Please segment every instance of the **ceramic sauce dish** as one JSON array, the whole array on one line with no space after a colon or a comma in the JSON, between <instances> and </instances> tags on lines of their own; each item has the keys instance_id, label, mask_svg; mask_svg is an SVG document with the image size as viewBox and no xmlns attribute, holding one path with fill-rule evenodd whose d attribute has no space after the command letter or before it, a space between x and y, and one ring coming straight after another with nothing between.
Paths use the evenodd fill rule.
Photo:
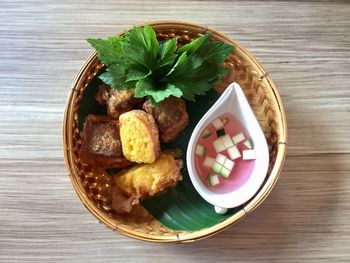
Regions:
<instances>
[{"instance_id":1,"label":"ceramic sauce dish","mask_svg":"<svg viewBox=\"0 0 350 263\"><path fill-rule=\"evenodd\" d=\"M227 209L236 207L246 202L253 197L261 186L266 176L269 163L269 153L267 143L262 130L240 86L236 83L232 83L224 92L217 101L202 118L194 129L190 139L186 155L188 172L195 188L198 192L206 201L215 206L215 211L221 214L226 213Z\"/></svg>"}]
</instances>

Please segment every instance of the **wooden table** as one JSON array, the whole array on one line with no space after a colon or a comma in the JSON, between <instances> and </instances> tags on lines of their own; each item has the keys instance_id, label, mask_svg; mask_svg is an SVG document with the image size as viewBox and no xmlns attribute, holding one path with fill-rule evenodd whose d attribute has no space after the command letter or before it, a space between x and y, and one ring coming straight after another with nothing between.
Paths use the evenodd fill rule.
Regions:
<instances>
[{"instance_id":1,"label":"wooden table","mask_svg":"<svg viewBox=\"0 0 350 263\"><path fill-rule=\"evenodd\" d=\"M350 262L350 3L345 1L326 2L226 1L121 1L105 0L102 5L95 1L22 1L0 0L0 262L117 262L121 261L144 262L226 262ZM108 36L134 24L157 19L175 19L196 21L217 29L229 35L251 51L262 62L280 90L288 118L289 130L288 155L280 180L266 202L245 219L229 229L211 238L190 244L178 245L166 245L145 243L117 235L103 226L83 207L72 188L64 166L61 147L61 130L64 107L71 83L79 68L92 50L84 39L88 37Z\"/></svg>"}]
</instances>

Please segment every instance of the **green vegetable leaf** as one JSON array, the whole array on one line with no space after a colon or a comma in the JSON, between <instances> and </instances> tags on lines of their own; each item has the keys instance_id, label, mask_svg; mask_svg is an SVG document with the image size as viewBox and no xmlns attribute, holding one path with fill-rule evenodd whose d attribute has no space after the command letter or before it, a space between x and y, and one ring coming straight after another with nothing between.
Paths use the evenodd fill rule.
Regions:
<instances>
[{"instance_id":1,"label":"green vegetable leaf","mask_svg":"<svg viewBox=\"0 0 350 263\"><path fill-rule=\"evenodd\" d=\"M149 90L154 89L154 84L152 80L153 79L147 78L139 80L136 84L135 93L135 97L138 98L146 97L147 95L146 90Z\"/></svg>"},{"instance_id":2,"label":"green vegetable leaf","mask_svg":"<svg viewBox=\"0 0 350 263\"><path fill-rule=\"evenodd\" d=\"M159 53L160 58L158 62L159 63L159 67L173 63L176 58L178 55L175 53L177 48L177 38L173 38L173 39L167 41L160 44Z\"/></svg>"},{"instance_id":3,"label":"green vegetable leaf","mask_svg":"<svg viewBox=\"0 0 350 263\"><path fill-rule=\"evenodd\" d=\"M209 83L203 80L199 80L195 81L191 80L178 80L180 81L175 81L173 84L174 86L181 90L183 98L190 101L195 101L195 95L204 95L212 88L212 84Z\"/></svg>"},{"instance_id":4,"label":"green vegetable leaf","mask_svg":"<svg viewBox=\"0 0 350 263\"><path fill-rule=\"evenodd\" d=\"M105 83L109 85L114 89L118 89L122 90L134 88L135 86L135 82L136 81L132 82L131 81L127 82L127 76L123 67L119 67L118 65L113 65L109 67L108 67L106 72L100 75L99 78Z\"/></svg>"},{"instance_id":5,"label":"green vegetable leaf","mask_svg":"<svg viewBox=\"0 0 350 263\"><path fill-rule=\"evenodd\" d=\"M180 97L183 95L181 89L172 84L167 84L167 86L162 89L159 89L155 84L152 79L148 78L144 78L137 82L135 90L135 97L138 98L149 96L152 100L150 101L156 104L171 96Z\"/></svg>"},{"instance_id":6,"label":"green vegetable leaf","mask_svg":"<svg viewBox=\"0 0 350 263\"><path fill-rule=\"evenodd\" d=\"M121 59L122 55L121 44L124 40L122 37L118 37L117 36L113 37L110 37L105 40L98 38L94 39L90 38L86 40L91 44L91 46L95 48L98 54L98 57L102 63L108 66L114 64L118 63Z\"/></svg>"},{"instance_id":7,"label":"green vegetable leaf","mask_svg":"<svg viewBox=\"0 0 350 263\"><path fill-rule=\"evenodd\" d=\"M130 69L127 74L127 77L126 82L132 81L136 81L144 78L150 75L151 75L152 71L142 66L135 66L131 68Z\"/></svg>"},{"instance_id":8,"label":"green vegetable leaf","mask_svg":"<svg viewBox=\"0 0 350 263\"><path fill-rule=\"evenodd\" d=\"M99 78L114 89L135 89L135 98L147 97L155 104L160 102L170 96L181 97L188 100L194 101L196 95L203 95L211 89L213 84L228 72L222 65L226 58L234 50L233 46L223 42L211 40L211 34L206 34L183 46L178 49L177 42L177 38L170 39L165 41L158 42L155 31L148 24L143 27L134 27L131 31L126 31L124 37L110 37L105 40L101 39L88 39L88 42L97 50L98 56L102 63L107 66L106 71Z\"/></svg>"},{"instance_id":9,"label":"green vegetable leaf","mask_svg":"<svg viewBox=\"0 0 350 263\"><path fill-rule=\"evenodd\" d=\"M143 29L145 41L146 43L147 51L151 54L153 59L156 59L159 47L159 43L157 39L156 34L152 27L147 24L146 24Z\"/></svg>"},{"instance_id":10,"label":"green vegetable leaf","mask_svg":"<svg viewBox=\"0 0 350 263\"><path fill-rule=\"evenodd\" d=\"M151 70L153 70L156 65L157 59L157 55L159 47L159 44L154 31L149 25L145 25L145 27L143 28L134 27L134 29L130 31L125 33L125 41L122 46L122 50L126 59L135 64L140 64Z\"/></svg>"},{"instance_id":11,"label":"green vegetable leaf","mask_svg":"<svg viewBox=\"0 0 350 263\"><path fill-rule=\"evenodd\" d=\"M223 42L217 41L209 41L210 36L211 38L211 33L208 33L183 46L179 49L179 53L187 52L190 55L195 55L200 57L203 59L203 63L208 62L218 64L222 64L224 61L233 50L234 47L231 45Z\"/></svg>"},{"instance_id":12,"label":"green vegetable leaf","mask_svg":"<svg viewBox=\"0 0 350 263\"><path fill-rule=\"evenodd\" d=\"M179 49L179 53L188 52L186 53L192 54L202 47L204 43L205 43L210 39L211 33L209 33L207 34L202 36L185 45L180 48Z\"/></svg>"},{"instance_id":13,"label":"green vegetable leaf","mask_svg":"<svg viewBox=\"0 0 350 263\"><path fill-rule=\"evenodd\" d=\"M223 42L213 41L209 41L211 42L206 42L201 49L197 50L197 52L198 56L202 57L205 64L208 60L211 63L218 64L222 64L229 55L233 50L232 46Z\"/></svg>"}]
</instances>

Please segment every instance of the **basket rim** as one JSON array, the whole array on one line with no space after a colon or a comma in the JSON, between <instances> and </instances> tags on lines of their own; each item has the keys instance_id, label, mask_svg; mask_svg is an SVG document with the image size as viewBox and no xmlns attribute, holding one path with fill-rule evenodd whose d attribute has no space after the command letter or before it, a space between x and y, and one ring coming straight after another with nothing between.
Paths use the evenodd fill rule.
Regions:
<instances>
[{"instance_id":1,"label":"basket rim","mask_svg":"<svg viewBox=\"0 0 350 263\"><path fill-rule=\"evenodd\" d=\"M262 65L248 50L226 35L209 27L199 24L191 22L175 20L156 20L137 25L142 27L145 23L152 25L150 26L169 28L178 26L185 30L201 31L203 33L208 32L212 32L214 38L234 44L241 55L259 70L261 80L266 81L267 85L270 89L278 107L281 121L278 123L280 130L278 141L278 149L275 163L268 179L256 195L240 210L225 220L211 227L192 232L185 232L174 235L165 236L157 235L152 235L121 227L110 222L103 212L99 211L87 196L82 186L74 172L74 167L70 164L73 159L72 146L70 142L72 142L71 121L73 119L72 102L76 95L74 88L78 85L79 81L89 66L97 60L97 53L93 52L84 62L72 83L72 89L68 96L63 118L62 143L65 164L72 184L79 198L87 209L98 219L100 223L104 223L106 227L125 236L140 240L161 243L186 243L206 238L224 230L240 220L257 208L267 197L271 192L279 177L286 157L287 141L288 136L286 115L284 109L281 98L278 91L271 78ZM122 35L122 32L117 33Z\"/></svg>"}]
</instances>

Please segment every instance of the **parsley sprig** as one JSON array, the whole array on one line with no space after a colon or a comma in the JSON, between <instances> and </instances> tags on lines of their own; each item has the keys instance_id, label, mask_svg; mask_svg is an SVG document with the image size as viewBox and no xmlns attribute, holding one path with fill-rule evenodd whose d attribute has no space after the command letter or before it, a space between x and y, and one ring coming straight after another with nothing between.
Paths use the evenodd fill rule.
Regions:
<instances>
[{"instance_id":1,"label":"parsley sprig","mask_svg":"<svg viewBox=\"0 0 350 263\"><path fill-rule=\"evenodd\" d=\"M195 95L203 95L213 87L211 86L227 73L227 69L221 66L227 57L233 50L234 46L223 42L211 40L211 33L204 35L185 45L178 47L177 37L166 41L158 41L155 32L152 27L146 24L143 28L139 27L135 27L129 31L125 31L125 36L116 36L105 39L86 39L97 51L99 59L106 67L106 72L100 75L100 79L114 89L135 89L135 97L139 98L144 97L148 97L153 104L157 104L169 96L182 97L188 100L195 101Z\"/></svg>"}]
</instances>

